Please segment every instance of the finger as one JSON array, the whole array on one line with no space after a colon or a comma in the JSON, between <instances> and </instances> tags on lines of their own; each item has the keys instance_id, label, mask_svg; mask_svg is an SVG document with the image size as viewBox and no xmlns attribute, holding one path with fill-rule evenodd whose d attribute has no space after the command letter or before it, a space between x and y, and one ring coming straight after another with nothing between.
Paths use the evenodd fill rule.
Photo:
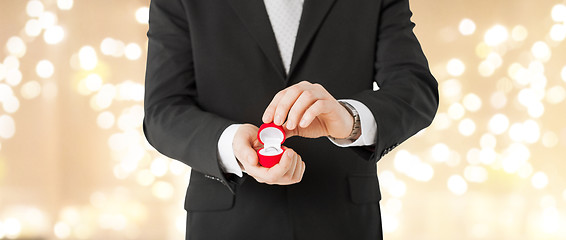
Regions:
<instances>
[{"instance_id":1,"label":"finger","mask_svg":"<svg viewBox=\"0 0 566 240\"><path fill-rule=\"evenodd\" d=\"M294 155L291 157L290 167L284 175L283 178L284 181L287 181L292 180L293 175L297 166L297 159L296 154L292 154Z\"/></svg>"},{"instance_id":2,"label":"finger","mask_svg":"<svg viewBox=\"0 0 566 240\"><path fill-rule=\"evenodd\" d=\"M287 116L287 120L286 125L288 129L295 129L306 110L314 103L317 101L318 97L316 91L308 90L304 90L301 94L291 107Z\"/></svg>"},{"instance_id":3,"label":"finger","mask_svg":"<svg viewBox=\"0 0 566 240\"><path fill-rule=\"evenodd\" d=\"M276 106L276 108L273 122L277 125L281 125L284 123L290 109L294 104L298 98L302 93L304 89L305 88L301 85L296 85L289 87L286 91L285 95L280 99Z\"/></svg>"},{"instance_id":4,"label":"finger","mask_svg":"<svg viewBox=\"0 0 566 240\"><path fill-rule=\"evenodd\" d=\"M289 149L287 149L283 154L283 155L279 163L268 169L267 172L268 175L264 178L270 181L271 182L275 182L280 180L288 171L291 166L292 161L293 151Z\"/></svg>"},{"instance_id":5,"label":"finger","mask_svg":"<svg viewBox=\"0 0 566 240\"><path fill-rule=\"evenodd\" d=\"M276 110L277 105L286 93L287 89L283 89L285 90L282 90L276 94L270 103L267 107L262 117L262 121L265 123L269 123L274 121L275 110Z\"/></svg>"},{"instance_id":6,"label":"finger","mask_svg":"<svg viewBox=\"0 0 566 240\"><path fill-rule=\"evenodd\" d=\"M295 166L293 167L293 171L291 176L290 177L290 178L293 183L297 183L298 181L296 180L300 179L300 177L302 170L301 170L303 163L301 160L300 156L296 155L295 158Z\"/></svg>"},{"instance_id":7,"label":"finger","mask_svg":"<svg viewBox=\"0 0 566 240\"><path fill-rule=\"evenodd\" d=\"M299 126L302 128L307 128L312 122L315 118L322 114L327 113L329 108L327 103L329 102L326 100L318 100L309 107L302 116L302 118L300 121Z\"/></svg>"}]
</instances>

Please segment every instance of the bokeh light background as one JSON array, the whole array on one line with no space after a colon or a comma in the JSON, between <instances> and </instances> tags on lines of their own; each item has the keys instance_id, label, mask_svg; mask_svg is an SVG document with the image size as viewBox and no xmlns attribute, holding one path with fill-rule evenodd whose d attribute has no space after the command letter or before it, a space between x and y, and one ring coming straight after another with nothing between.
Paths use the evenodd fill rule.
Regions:
<instances>
[{"instance_id":1,"label":"bokeh light background","mask_svg":"<svg viewBox=\"0 0 566 240\"><path fill-rule=\"evenodd\" d=\"M191 168L160 155L146 143L141 130L149 0L99 1L47 0L0 0L0 239L183 239L185 229L184 195ZM433 73L438 78L441 102L438 114L433 124L380 161L378 169L383 198L381 202L385 239L566 239L566 42L566 0L500 0L496 1L412 0L417 35L428 57Z\"/></svg>"}]
</instances>

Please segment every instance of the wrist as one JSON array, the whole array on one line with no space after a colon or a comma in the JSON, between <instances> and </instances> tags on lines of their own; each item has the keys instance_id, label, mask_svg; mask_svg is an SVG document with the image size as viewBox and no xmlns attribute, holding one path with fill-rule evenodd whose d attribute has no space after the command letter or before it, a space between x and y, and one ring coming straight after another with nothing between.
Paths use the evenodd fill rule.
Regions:
<instances>
[{"instance_id":1,"label":"wrist","mask_svg":"<svg viewBox=\"0 0 566 240\"><path fill-rule=\"evenodd\" d=\"M347 125L346 129L349 129L348 133L343 135L345 136L344 137L340 137L340 139L354 140L358 139L361 134L361 125L359 113L357 111L352 105L346 102L339 101L339 102L344 108L348 113L349 117L346 125Z\"/></svg>"}]
</instances>

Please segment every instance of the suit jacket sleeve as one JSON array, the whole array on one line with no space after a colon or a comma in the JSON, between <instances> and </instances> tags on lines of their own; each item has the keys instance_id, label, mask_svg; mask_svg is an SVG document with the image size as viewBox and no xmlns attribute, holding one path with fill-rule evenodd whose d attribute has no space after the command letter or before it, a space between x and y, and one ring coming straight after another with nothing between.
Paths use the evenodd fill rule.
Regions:
<instances>
[{"instance_id":1,"label":"suit jacket sleeve","mask_svg":"<svg viewBox=\"0 0 566 240\"><path fill-rule=\"evenodd\" d=\"M228 185L218 163L217 144L223 130L234 122L204 110L199 107L192 57L191 39L187 20L182 3L178 0L151 0L150 11L148 38L148 53L145 86L145 104L144 133L148 141L156 150L169 157L181 161L209 177Z\"/></svg>"},{"instance_id":2,"label":"suit jacket sleeve","mask_svg":"<svg viewBox=\"0 0 566 240\"><path fill-rule=\"evenodd\" d=\"M380 88L378 91L367 90L358 94L352 98L365 104L372 112L376 120L378 128L378 135L372 159L377 161L395 147L431 123L438 107L438 97L437 82L431 74L425 57L418 41L413 32L414 24L410 19L412 15L408 0L384 0L379 22L377 42L375 67L376 71L375 80Z\"/></svg>"}]
</instances>

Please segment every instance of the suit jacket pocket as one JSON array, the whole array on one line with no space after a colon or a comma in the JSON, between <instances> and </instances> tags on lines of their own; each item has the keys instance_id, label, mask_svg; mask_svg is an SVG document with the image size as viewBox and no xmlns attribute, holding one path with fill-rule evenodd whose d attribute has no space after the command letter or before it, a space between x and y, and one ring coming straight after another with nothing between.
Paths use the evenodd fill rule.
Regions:
<instances>
[{"instance_id":1,"label":"suit jacket pocket","mask_svg":"<svg viewBox=\"0 0 566 240\"><path fill-rule=\"evenodd\" d=\"M235 197L228 188L218 181L204 177L204 175L194 170L191 174L191 179L188 188L185 200L185 208L188 212L195 211L218 211L231 209L233 206Z\"/></svg>"},{"instance_id":2,"label":"suit jacket pocket","mask_svg":"<svg viewBox=\"0 0 566 240\"><path fill-rule=\"evenodd\" d=\"M369 174L365 175L354 175L348 176L349 185L350 191L350 196L353 203L359 204L378 203L381 199L381 195L377 175L373 174L374 175Z\"/></svg>"}]
</instances>

